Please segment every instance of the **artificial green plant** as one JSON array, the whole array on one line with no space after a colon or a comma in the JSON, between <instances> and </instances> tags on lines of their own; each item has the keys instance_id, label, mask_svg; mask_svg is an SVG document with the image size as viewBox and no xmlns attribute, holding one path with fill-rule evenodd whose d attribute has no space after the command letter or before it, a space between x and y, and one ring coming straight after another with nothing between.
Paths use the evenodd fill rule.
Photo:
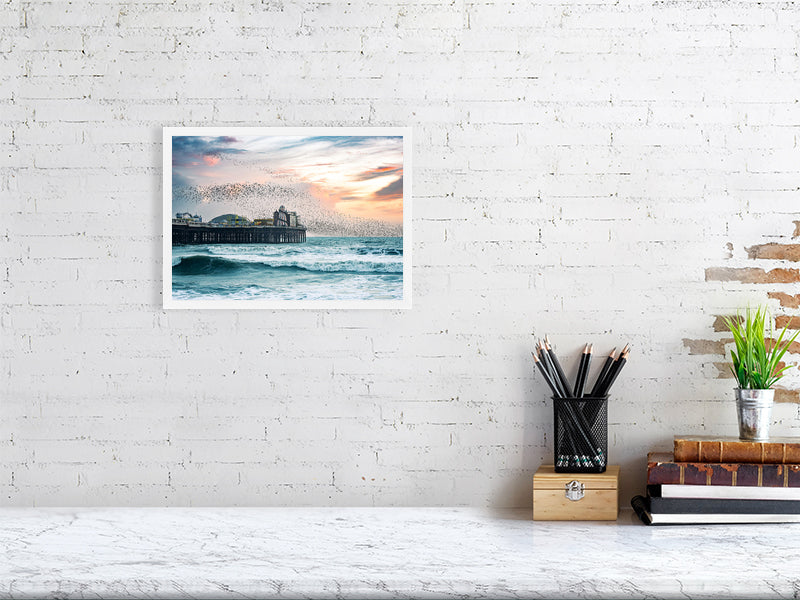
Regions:
<instances>
[{"instance_id":1,"label":"artificial green plant","mask_svg":"<svg viewBox=\"0 0 800 600\"><path fill-rule=\"evenodd\" d=\"M732 364L731 369L741 389L768 389L783 377L783 373L789 366L778 367L778 365L790 345L800 334L800 330L787 340L783 341L788 327L783 328L773 343L774 331L766 307L759 307L755 312L748 308L743 319L740 315L735 318L725 317L725 323L733 335L735 346L731 351ZM769 321L769 338L767 338L767 321Z\"/></svg>"}]
</instances>

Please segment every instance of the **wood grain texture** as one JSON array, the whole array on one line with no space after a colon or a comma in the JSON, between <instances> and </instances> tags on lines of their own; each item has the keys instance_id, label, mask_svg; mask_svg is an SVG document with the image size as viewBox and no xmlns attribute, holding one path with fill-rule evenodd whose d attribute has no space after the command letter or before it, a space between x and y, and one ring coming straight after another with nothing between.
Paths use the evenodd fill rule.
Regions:
<instances>
[{"instance_id":1,"label":"wood grain texture","mask_svg":"<svg viewBox=\"0 0 800 600\"><path fill-rule=\"evenodd\" d=\"M617 519L619 498L618 489L620 468L616 465L609 466L606 472L601 474L555 473L552 465L542 465L533 478L533 520L613 520ZM565 485L574 480L584 483L584 497L579 500L569 500L565 494Z\"/></svg>"},{"instance_id":2,"label":"wood grain texture","mask_svg":"<svg viewBox=\"0 0 800 600\"><path fill-rule=\"evenodd\" d=\"M534 476L534 486L538 489L563 489L565 484L574 480L577 480L584 484L587 489L613 489L617 487L619 477L620 469L619 465L609 465L605 473L556 473L553 465L541 465Z\"/></svg>"}]
</instances>

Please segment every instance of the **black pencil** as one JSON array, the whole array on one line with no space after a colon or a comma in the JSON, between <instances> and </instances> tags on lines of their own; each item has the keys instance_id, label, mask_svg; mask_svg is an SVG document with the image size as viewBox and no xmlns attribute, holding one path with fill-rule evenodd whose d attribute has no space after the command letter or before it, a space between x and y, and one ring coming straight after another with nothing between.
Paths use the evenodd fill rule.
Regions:
<instances>
[{"instance_id":1,"label":"black pencil","mask_svg":"<svg viewBox=\"0 0 800 600\"><path fill-rule=\"evenodd\" d=\"M572 389L554 351L549 343L549 336L545 336L545 346L547 351L556 370L557 375L561 382L567 396L569 396Z\"/></svg>"},{"instance_id":2,"label":"black pencil","mask_svg":"<svg viewBox=\"0 0 800 600\"><path fill-rule=\"evenodd\" d=\"M629 352L628 346L621 354L607 377L607 383L605 383L601 392L601 396L606 396L619 375L620 372L626 363Z\"/></svg>"},{"instance_id":3,"label":"black pencil","mask_svg":"<svg viewBox=\"0 0 800 600\"><path fill-rule=\"evenodd\" d=\"M537 340L536 347L536 352L537 356L541 361L543 366L550 376L553 377L554 373L549 369L551 368L546 358L543 354L544 350L543 342L541 340Z\"/></svg>"},{"instance_id":4,"label":"black pencil","mask_svg":"<svg viewBox=\"0 0 800 600\"><path fill-rule=\"evenodd\" d=\"M564 424L570 432L570 436L574 454L578 454L581 459L582 466L588 466L592 463L603 459L595 442L590 427L578 405L574 405L567 401L562 404L563 409L567 414L567 418L562 419ZM549 343L549 337L545 337L546 356L550 357L556 369L564 381L563 387L567 390L567 395L571 391L556 356ZM584 351L588 350L586 345ZM579 396L572 396L579 399Z\"/></svg>"},{"instance_id":5,"label":"black pencil","mask_svg":"<svg viewBox=\"0 0 800 600\"><path fill-rule=\"evenodd\" d=\"M611 367L615 360L614 356L616 348L613 348L602 367L600 372L597 377L594 385L588 397L598 397L602 385Z\"/></svg>"},{"instance_id":6,"label":"black pencil","mask_svg":"<svg viewBox=\"0 0 800 600\"><path fill-rule=\"evenodd\" d=\"M560 394L553 382L549 374L546 369L543 365L541 360L537 357L536 353L532 352L533 358L536 366L541 373L546 382L550 388L554 396L558 397Z\"/></svg>"},{"instance_id":7,"label":"black pencil","mask_svg":"<svg viewBox=\"0 0 800 600\"><path fill-rule=\"evenodd\" d=\"M619 361L623 354L627 352L629 348L629 344L626 344L615 360L606 374L600 386L599 396L603 396L607 394L609 388L609 384L616 371L619 366Z\"/></svg>"},{"instance_id":8,"label":"black pencil","mask_svg":"<svg viewBox=\"0 0 800 600\"><path fill-rule=\"evenodd\" d=\"M568 397L569 393L558 376L553 363L551 354L547 350L544 342L540 340L540 358L545 368L551 377L556 388L559 392L559 397Z\"/></svg>"},{"instance_id":9,"label":"black pencil","mask_svg":"<svg viewBox=\"0 0 800 600\"><path fill-rule=\"evenodd\" d=\"M575 382L572 388L572 397L577 397L576 394L583 371L585 364L585 358L588 347L588 344L585 344L582 352L580 356L576 374L575 378Z\"/></svg>"},{"instance_id":10,"label":"black pencil","mask_svg":"<svg viewBox=\"0 0 800 600\"><path fill-rule=\"evenodd\" d=\"M579 450L579 446L577 434L572 423L562 421L563 431L563 442L560 447L561 453L558 457L558 466L565 467L572 465L577 467L586 466L589 459L584 450ZM541 357L532 352L535 363L551 390L555 398L565 398L566 396L564 392L557 383L557 380L552 372L548 370L547 363L549 359L543 343L540 348L542 353ZM571 454L564 454L565 450ZM583 455L578 453L583 451Z\"/></svg>"},{"instance_id":11,"label":"black pencil","mask_svg":"<svg viewBox=\"0 0 800 600\"><path fill-rule=\"evenodd\" d=\"M573 466L584 467L590 464L590 457L578 431L578 425L574 417L574 413L570 410L573 416L562 420L563 432L563 438L562 451L565 446L568 454L561 457L559 462L565 460ZM554 355L545 342L540 340L539 349L540 369L543 375L549 378L548 384L555 393L555 398L566 398L570 397L571 390L558 375L558 369L553 361Z\"/></svg>"},{"instance_id":12,"label":"black pencil","mask_svg":"<svg viewBox=\"0 0 800 600\"><path fill-rule=\"evenodd\" d=\"M582 398L585 385L592 358L592 346L588 343L584 349L579 365L573 396L576 398Z\"/></svg>"},{"instance_id":13,"label":"black pencil","mask_svg":"<svg viewBox=\"0 0 800 600\"><path fill-rule=\"evenodd\" d=\"M564 390L558 377L549 355L547 352L543 341L539 341L539 345L537 351L537 356L540 360L544 370L548 375L557 393L556 397L566 397L567 395L566 390Z\"/></svg>"}]
</instances>

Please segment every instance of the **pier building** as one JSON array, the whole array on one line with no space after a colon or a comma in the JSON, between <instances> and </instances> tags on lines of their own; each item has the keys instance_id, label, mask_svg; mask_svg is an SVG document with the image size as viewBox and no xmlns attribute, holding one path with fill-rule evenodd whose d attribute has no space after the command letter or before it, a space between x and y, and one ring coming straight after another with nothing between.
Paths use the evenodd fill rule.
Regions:
<instances>
[{"instance_id":1,"label":"pier building","mask_svg":"<svg viewBox=\"0 0 800 600\"><path fill-rule=\"evenodd\" d=\"M172 220L172 245L211 244L259 244L302 243L306 241L306 227L300 223L296 213L287 211L283 205L274 214L273 218L250 220L243 216L232 214L221 215L208 222L203 222L199 216L186 213L178 213Z\"/></svg>"}]
</instances>

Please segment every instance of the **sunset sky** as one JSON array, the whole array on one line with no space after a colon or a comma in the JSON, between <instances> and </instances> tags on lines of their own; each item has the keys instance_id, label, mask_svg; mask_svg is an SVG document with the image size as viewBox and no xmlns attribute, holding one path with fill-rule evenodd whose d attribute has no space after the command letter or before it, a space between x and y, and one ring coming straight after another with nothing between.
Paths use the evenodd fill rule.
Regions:
<instances>
[{"instance_id":1,"label":"sunset sky","mask_svg":"<svg viewBox=\"0 0 800 600\"><path fill-rule=\"evenodd\" d=\"M264 184L308 184L310 193L326 207L348 215L402 224L403 204L403 137L369 136L295 136L251 135L247 136L176 136L172 138L173 187L259 183Z\"/></svg>"}]
</instances>

